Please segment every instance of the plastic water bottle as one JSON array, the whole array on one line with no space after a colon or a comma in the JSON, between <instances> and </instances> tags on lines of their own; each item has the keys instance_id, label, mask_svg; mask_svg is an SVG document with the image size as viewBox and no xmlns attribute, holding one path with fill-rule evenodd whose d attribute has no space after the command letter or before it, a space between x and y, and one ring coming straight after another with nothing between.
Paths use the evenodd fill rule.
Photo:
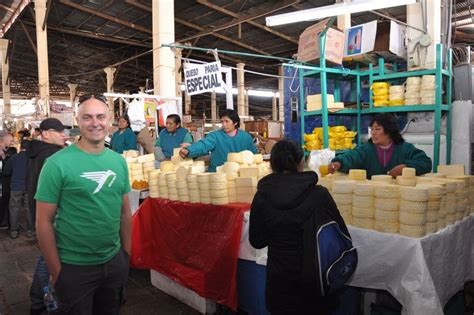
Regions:
<instances>
[{"instance_id":1,"label":"plastic water bottle","mask_svg":"<svg viewBox=\"0 0 474 315\"><path fill-rule=\"evenodd\" d=\"M48 314L53 314L58 311L58 305L57 301L55 297L53 288L49 285L43 288L44 298L44 303L46 307Z\"/></svg>"}]
</instances>

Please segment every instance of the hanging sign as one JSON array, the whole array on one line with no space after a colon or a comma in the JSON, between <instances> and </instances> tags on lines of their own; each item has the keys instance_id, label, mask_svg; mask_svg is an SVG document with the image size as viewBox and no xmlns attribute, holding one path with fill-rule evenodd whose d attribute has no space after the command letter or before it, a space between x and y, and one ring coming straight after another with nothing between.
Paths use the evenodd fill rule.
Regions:
<instances>
[{"instance_id":1,"label":"hanging sign","mask_svg":"<svg viewBox=\"0 0 474 315\"><path fill-rule=\"evenodd\" d=\"M219 61L205 64L199 64L185 63L184 66L185 78L185 82L186 92L190 95L194 95L216 90L217 89L223 87L224 84L222 80L221 65Z\"/></svg>"}]
</instances>

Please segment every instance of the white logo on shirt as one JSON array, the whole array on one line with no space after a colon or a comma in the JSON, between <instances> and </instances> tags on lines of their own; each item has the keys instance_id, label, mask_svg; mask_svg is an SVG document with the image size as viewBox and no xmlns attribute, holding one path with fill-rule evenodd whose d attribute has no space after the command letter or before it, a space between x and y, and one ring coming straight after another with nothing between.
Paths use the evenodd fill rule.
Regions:
<instances>
[{"instance_id":1,"label":"white logo on shirt","mask_svg":"<svg viewBox=\"0 0 474 315\"><path fill-rule=\"evenodd\" d=\"M116 178L116 174L112 171L110 170L106 170L108 171L88 172L84 172L80 177L86 178L90 180L94 181L98 183L98 185L93 194L95 194L99 192L110 177L114 177L109 181L108 187L111 187Z\"/></svg>"}]
</instances>

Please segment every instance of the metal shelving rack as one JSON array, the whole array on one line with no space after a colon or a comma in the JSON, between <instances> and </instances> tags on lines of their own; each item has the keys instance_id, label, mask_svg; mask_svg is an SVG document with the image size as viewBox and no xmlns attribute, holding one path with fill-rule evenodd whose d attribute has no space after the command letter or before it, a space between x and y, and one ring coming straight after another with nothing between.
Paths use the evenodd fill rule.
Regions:
<instances>
[{"instance_id":1,"label":"metal shelving rack","mask_svg":"<svg viewBox=\"0 0 474 315\"><path fill-rule=\"evenodd\" d=\"M328 126L329 115L355 115L357 120L357 144L361 145L361 115L380 113L435 112L434 150L433 159L433 171L436 172L439 160L442 112L447 113L447 129L446 140L447 150L446 163L450 165L451 139L451 116L452 78L452 53L449 49L447 61L447 69L443 69L442 44L436 44L436 69L401 72L385 70L385 64L383 58L379 58L377 70L371 63L368 71L360 71L358 67L354 70L331 68L326 67L325 52L325 42L327 29L333 24L334 17L328 23L325 30L321 33L319 42L320 54L319 67L297 64L284 64L297 68L299 79L299 104L301 127L301 140L304 144L305 118L317 115L322 117L323 137L323 148L329 148ZM360 100L361 86L361 78L368 77L370 85L377 81L394 81L413 76L421 76L425 75L436 75L436 85L435 104L429 105L412 105L384 107L373 107L372 94L370 91L369 109L362 109ZM339 76L347 81L351 80L352 90L351 98L357 102L356 109L345 109L329 114L327 107L327 82L328 74ZM304 78L317 76L319 74L322 99L322 109L315 111L305 111L305 102ZM336 102L340 100L340 90L339 86L340 80L335 80L334 98ZM442 104L442 87L444 79L446 79L446 104ZM349 150L336 151L336 154L348 151Z\"/></svg>"}]
</instances>

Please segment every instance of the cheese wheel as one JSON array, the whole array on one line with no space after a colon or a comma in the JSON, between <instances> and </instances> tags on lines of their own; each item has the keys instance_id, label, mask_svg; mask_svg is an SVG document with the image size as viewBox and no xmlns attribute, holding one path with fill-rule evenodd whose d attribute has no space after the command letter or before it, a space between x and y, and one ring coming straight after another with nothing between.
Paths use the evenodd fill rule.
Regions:
<instances>
[{"instance_id":1,"label":"cheese wheel","mask_svg":"<svg viewBox=\"0 0 474 315\"><path fill-rule=\"evenodd\" d=\"M209 178L210 183L219 183L217 182L223 183L227 183L227 177L226 173L211 173L210 176L210 180Z\"/></svg>"},{"instance_id":2,"label":"cheese wheel","mask_svg":"<svg viewBox=\"0 0 474 315\"><path fill-rule=\"evenodd\" d=\"M152 198L160 198L160 195L155 193L152 193L150 190L149 197Z\"/></svg>"},{"instance_id":3,"label":"cheese wheel","mask_svg":"<svg viewBox=\"0 0 474 315\"><path fill-rule=\"evenodd\" d=\"M190 200L189 195L179 195L178 197L179 201L184 202L190 202Z\"/></svg>"},{"instance_id":4,"label":"cheese wheel","mask_svg":"<svg viewBox=\"0 0 474 315\"><path fill-rule=\"evenodd\" d=\"M445 218L446 220L446 225L450 225L455 223L455 215L453 214L447 214Z\"/></svg>"},{"instance_id":5,"label":"cheese wheel","mask_svg":"<svg viewBox=\"0 0 474 315\"><path fill-rule=\"evenodd\" d=\"M254 154L254 163L260 164L258 163L263 163L263 155L261 154Z\"/></svg>"},{"instance_id":6,"label":"cheese wheel","mask_svg":"<svg viewBox=\"0 0 474 315\"><path fill-rule=\"evenodd\" d=\"M409 201L405 200L401 199L403 200L400 200L400 206L399 210L400 212L417 213L426 213L428 207L426 202Z\"/></svg>"},{"instance_id":7,"label":"cheese wheel","mask_svg":"<svg viewBox=\"0 0 474 315\"><path fill-rule=\"evenodd\" d=\"M342 205L352 205L352 194L347 194L333 193L332 196L338 207Z\"/></svg>"},{"instance_id":8,"label":"cheese wheel","mask_svg":"<svg viewBox=\"0 0 474 315\"><path fill-rule=\"evenodd\" d=\"M171 195L178 195L178 191L177 188L169 187L168 190L168 194Z\"/></svg>"},{"instance_id":9,"label":"cheese wheel","mask_svg":"<svg viewBox=\"0 0 474 315\"><path fill-rule=\"evenodd\" d=\"M227 161L230 162L243 163L242 159L242 155L240 153L234 152L230 152L232 153L228 153L227 157Z\"/></svg>"},{"instance_id":10,"label":"cheese wheel","mask_svg":"<svg viewBox=\"0 0 474 315\"><path fill-rule=\"evenodd\" d=\"M338 209L341 214L351 214L352 212L352 205L341 205L343 206L338 206Z\"/></svg>"},{"instance_id":11,"label":"cheese wheel","mask_svg":"<svg viewBox=\"0 0 474 315\"><path fill-rule=\"evenodd\" d=\"M195 175L197 176L197 181L200 183L207 183L205 182L209 183L210 177L210 173L200 173Z\"/></svg>"},{"instance_id":12,"label":"cheese wheel","mask_svg":"<svg viewBox=\"0 0 474 315\"><path fill-rule=\"evenodd\" d=\"M389 199L399 198L399 186L395 185L377 185L375 188L374 195L379 198L391 198Z\"/></svg>"},{"instance_id":13,"label":"cheese wheel","mask_svg":"<svg viewBox=\"0 0 474 315\"><path fill-rule=\"evenodd\" d=\"M238 172L240 168L240 164L236 162L229 162L229 161L224 163L224 168L225 172Z\"/></svg>"},{"instance_id":14,"label":"cheese wheel","mask_svg":"<svg viewBox=\"0 0 474 315\"><path fill-rule=\"evenodd\" d=\"M393 183L392 182L392 177L389 175L374 175L371 177L371 181L376 182L383 182L389 184Z\"/></svg>"},{"instance_id":15,"label":"cheese wheel","mask_svg":"<svg viewBox=\"0 0 474 315\"><path fill-rule=\"evenodd\" d=\"M398 233L399 229L399 225L398 221L396 222L391 222L379 221L375 220L374 227L375 230L380 232L387 233L395 234Z\"/></svg>"},{"instance_id":16,"label":"cheese wheel","mask_svg":"<svg viewBox=\"0 0 474 315\"><path fill-rule=\"evenodd\" d=\"M427 222L437 222L438 220L438 211L427 211Z\"/></svg>"},{"instance_id":17,"label":"cheese wheel","mask_svg":"<svg viewBox=\"0 0 474 315\"><path fill-rule=\"evenodd\" d=\"M229 203L233 203L237 202L236 196L229 196Z\"/></svg>"},{"instance_id":18,"label":"cheese wheel","mask_svg":"<svg viewBox=\"0 0 474 315\"><path fill-rule=\"evenodd\" d=\"M143 168L141 163L130 163L130 169L133 170L142 170L142 168Z\"/></svg>"},{"instance_id":19,"label":"cheese wheel","mask_svg":"<svg viewBox=\"0 0 474 315\"><path fill-rule=\"evenodd\" d=\"M188 182L188 188L191 189L199 189L199 186L197 182Z\"/></svg>"},{"instance_id":20,"label":"cheese wheel","mask_svg":"<svg viewBox=\"0 0 474 315\"><path fill-rule=\"evenodd\" d=\"M445 226L446 228L446 221L445 217L443 218L438 218L438 230L443 229Z\"/></svg>"},{"instance_id":21,"label":"cheese wheel","mask_svg":"<svg viewBox=\"0 0 474 315\"><path fill-rule=\"evenodd\" d=\"M210 190L210 183L200 182L198 182L198 186L199 190Z\"/></svg>"},{"instance_id":22,"label":"cheese wheel","mask_svg":"<svg viewBox=\"0 0 474 315\"><path fill-rule=\"evenodd\" d=\"M374 208L375 204L374 203L374 197L370 196L365 196L353 195L353 199L352 203L353 207L366 208Z\"/></svg>"},{"instance_id":23,"label":"cheese wheel","mask_svg":"<svg viewBox=\"0 0 474 315\"><path fill-rule=\"evenodd\" d=\"M209 198L211 197L210 190L201 190L200 188L199 193L200 197L203 198Z\"/></svg>"},{"instance_id":24,"label":"cheese wheel","mask_svg":"<svg viewBox=\"0 0 474 315\"><path fill-rule=\"evenodd\" d=\"M397 198L392 198L394 199L388 198L375 198L374 204L374 208L377 210L395 212L399 211L399 199Z\"/></svg>"},{"instance_id":25,"label":"cheese wheel","mask_svg":"<svg viewBox=\"0 0 474 315\"><path fill-rule=\"evenodd\" d=\"M193 183L197 183L197 175L195 174L188 174L186 179L188 183L195 182Z\"/></svg>"},{"instance_id":26,"label":"cheese wheel","mask_svg":"<svg viewBox=\"0 0 474 315\"><path fill-rule=\"evenodd\" d=\"M143 176L143 172L140 168L140 170L131 170L129 175L132 176Z\"/></svg>"},{"instance_id":27,"label":"cheese wheel","mask_svg":"<svg viewBox=\"0 0 474 315\"><path fill-rule=\"evenodd\" d=\"M204 204L211 204L211 198L209 197L202 197L201 195L200 200L200 202Z\"/></svg>"},{"instance_id":28,"label":"cheese wheel","mask_svg":"<svg viewBox=\"0 0 474 315\"><path fill-rule=\"evenodd\" d=\"M153 153L149 154L148 154L140 156L137 157L137 161L138 163L153 162L155 161L155 157Z\"/></svg>"},{"instance_id":29,"label":"cheese wheel","mask_svg":"<svg viewBox=\"0 0 474 315\"><path fill-rule=\"evenodd\" d=\"M334 180L332 183L332 192L334 193L351 194L353 193L355 181L353 180Z\"/></svg>"},{"instance_id":30,"label":"cheese wheel","mask_svg":"<svg viewBox=\"0 0 474 315\"><path fill-rule=\"evenodd\" d=\"M376 221L391 222L398 222L399 220L399 215L398 211L385 211L377 209L375 211L375 219Z\"/></svg>"},{"instance_id":31,"label":"cheese wheel","mask_svg":"<svg viewBox=\"0 0 474 315\"><path fill-rule=\"evenodd\" d=\"M416 176L416 169L414 168L410 168L406 167L402 169L402 177L405 178L415 178Z\"/></svg>"},{"instance_id":32,"label":"cheese wheel","mask_svg":"<svg viewBox=\"0 0 474 315\"><path fill-rule=\"evenodd\" d=\"M416 186L416 178L405 178L402 176L397 176L396 181L399 186Z\"/></svg>"},{"instance_id":33,"label":"cheese wheel","mask_svg":"<svg viewBox=\"0 0 474 315\"><path fill-rule=\"evenodd\" d=\"M186 188L186 189L188 188L188 184L187 181L183 180L177 180L176 183L176 187L179 188Z\"/></svg>"},{"instance_id":34,"label":"cheese wheel","mask_svg":"<svg viewBox=\"0 0 474 315\"><path fill-rule=\"evenodd\" d=\"M163 172L170 172L174 171L174 164L170 161L161 161L160 164L160 170Z\"/></svg>"},{"instance_id":35,"label":"cheese wheel","mask_svg":"<svg viewBox=\"0 0 474 315\"><path fill-rule=\"evenodd\" d=\"M177 185L176 180L168 180L167 183L168 188L177 188Z\"/></svg>"},{"instance_id":36,"label":"cheese wheel","mask_svg":"<svg viewBox=\"0 0 474 315\"><path fill-rule=\"evenodd\" d=\"M169 172L166 176L166 180L169 181L175 181L177 180L176 173L172 172L170 174Z\"/></svg>"},{"instance_id":37,"label":"cheese wheel","mask_svg":"<svg viewBox=\"0 0 474 315\"><path fill-rule=\"evenodd\" d=\"M176 170L176 177L177 179L182 181L186 181L188 174L188 168L184 166L179 166Z\"/></svg>"},{"instance_id":38,"label":"cheese wheel","mask_svg":"<svg viewBox=\"0 0 474 315\"><path fill-rule=\"evenodd\" d=\"M408 225L400 223L399 226L399 234L407 237L416 238L420 238L426 235L426 226L424 225Z\"/></svg>"},{"instance_id":39,"label":"cheese wheel","mask_svg":"<svg viewBox=\"0 0 474 315\"><path fill-rule=\"evenodd\" d=\"M156 170L156 169L148 173L148 178L151 179L156 179L156 181L159 177L159 175L161 171L160 170Z\"/></svg>"},{"instance_id":40,"label":"cheese wheel","mask_svg":"<svg viewBox=\"0 0 474 315\"><path fill-rule=\"evenodd\" d=\"M361 208L353 206L352 209L352 215L353 217L362 218L374 218L375 212L374 208Z\"/></svg>"},{"instance_id":41,"label":"cheese wheel","mask_svg":"<svg viewBox=\"0 0 474 315\"><path fill-rule=\"evenodd\" d=\"M426 233L429 234L437 232L438 228L438 226L437 222L427 222L426 227Z\"/></svg>"},{"instance_id":42,"label":"cheese wheel","mask_svg":"<svg viewBox=\"0 0 474 315\"><path fill-rule=\"evenodd\" d=\"M367 174L366 170L356 169L350 169L349 172L349 179L354 180L366 180L367 178Z\"/></svg>"},{"instance_id":43,"label":"cheese wheel","mask_svg":"<svg viewBox=\"0 0 474 315\"><path fill-rule=\"evenodd\" d=\"M189 202L192 203L201 203L201 202L200 198L192 198L190 195Z\"/></svg>"},{"instance_id":44,"label":"cheese wheel","mask_svg":"<svg viewBox=\"0 0 474 315\"><path fill-rule=\"evenodd\" d=\"M256 187L257 185L257 178L253 177L247 178L245 178L240 177L235 179L236 181L236 186L239 187Z\"/></svg>"},{"instance_id":45,"label":"cheese wheel","mask_svg":"<svg viewBox=\"0 0 474 315\"><path fill-rule=\"evenodd\" d=\"M215 190L211 190L210 192L211 198L228 197L228 190L226 189L217 189Z\"/></svg>"},{"instance_id":46,"label":"cheese wheel","mask_svg":"<svg viewBox=\"0 0 474 315\"><path fill-rule=\"evenodd\" d=\"M433 182L433 178L431 177L425 177L417 176L416 178L416 182L417 186L420 184L432 184Z\"/></svg>"},{"instance_id":47,"label":"cheese wheel","mask_svg":"<svg viewBox=\"0 0 474 315\"><path fill-rule=\"evenodd\" d=\"M226 195L226 197L214 198L211 199L211 204L216 205L225 205L229 203L229 199Z\"/></svg>"},{"instance_id":48,"label":"cheese wheel","mask_svg":"<svg viewBox=\"0 0 474 315\"><path fill-rule=\"evenodd\" d=\"M231 180L228 180L227 184L227 188L234 188L236 187L236 183L235 179Z\"/></svg>"},{"instance_id":49,"label":"cheese wheel","mask_svg":"<svg viewBox=\"0 0 474 315\"><path fill-rule=\"evenodd\" d=\"M452 204L456 204L458 199L455 193L447 193L446 198L446 202Z\"/></svg>"},{"instance_id":50,"label":"cheese wheel","mask_svg":"<svg viewBox=\"0 0 474 315\"><path fill-rule=\"evenodd\" d=\"M406 211L400 211L399 214L399 222L404 224L413 225L422 225L426 224L427 220L427 216L426 212L422 213L417 213Z\"/></svg>"},{"instance_id":51,"label":"cheese wheel","mask_svg":"<svg viewBox=\"0 0 474 315\"><path fill-rule=\"evenodd\" d=\"M352 225L356 227L368 229L373 229L374 227L374 219L358 218L353 216L352 219Z\"/></svg>"},{"instance_id":52,"label":"cheese wheel","mask_svg":"<svg viewBox=\"0 0 474 315\"><path fill-rule=\"evenodd\" d=\"M403 200L414 201L425 202L429 200L429 193L428 189L423 187L424 186L419 186L417 187L400 187L400 198Z\"/></svg>"},{"instance_id":53,"label":"cheese wheel","mask_svg":"<svg viewBox=\"0 0 474 315\"><path fill-rule=\"evenodd\" d=\"M242 163L249 164L253 164L254 162L254 156L253 152L252 152L248 150L245 150L240 152L242 159Z\"/></svg>"},{"instance_id":54,"label":"cheese wheel","mask_svg":"<svg viewBox=\"0 0 474 315\"><path fill-rule=\"evenodd\" d=\"M333 182L333 180L328 178L329 177L322 177L324 178L319 178L318 183L318 185L322 186L326 188L330 191L332 190ZM349 192L352 193L352 192L353 191Z\"/></svg>"},{"instance_id":55,"label":"cheese wheel","mask_svg":"<svg viewBox=\"0 0 474 315\"><path fill-rule=\"evenodd\" d=\"M354 192L353 190L354 195L363 196L374 196L375 188L376 186L368 182L364 182L362 183L356 183L354 187Z\"/></svg>"},{"instance_id":56,"label":"cheese wheel","mask_svg":"<svg viewBox=\"0 0 474 315\"><path fill-rule=\"evenodd\" d=\"M352 225L352 215L348 214L341 213L342 218L346 225Z\"/></svg>"},{"instance_id":57,"label":"cheese wheel","mask_svg":"<svg viewBox=\"0 0 474 315\"><path fill-rule=\"evenodd\" d=\"M153 159L152 161L144 162L142 164L144 169L145 168L150 167L155 168L155 160Z\"/></svg>"}]
</instances>

